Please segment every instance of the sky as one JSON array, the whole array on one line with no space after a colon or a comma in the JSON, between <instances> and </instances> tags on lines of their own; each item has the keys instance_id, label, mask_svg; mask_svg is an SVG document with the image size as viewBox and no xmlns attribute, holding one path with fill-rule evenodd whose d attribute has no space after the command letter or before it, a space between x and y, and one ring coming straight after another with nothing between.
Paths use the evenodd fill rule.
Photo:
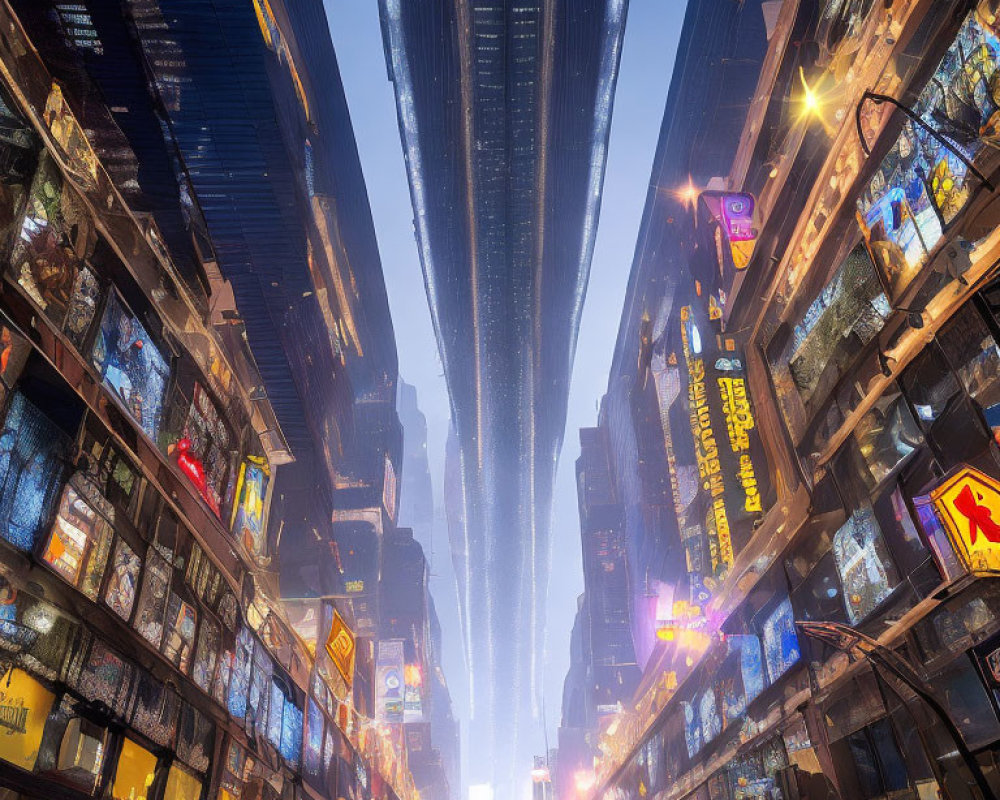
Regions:
<instances>
[{"instance_id":1,"label":"sky","mask_svg":"<svg viewBox=\"0 0 1000 800\"><path fill-rule=\"evenodd\" d=\"M583 587L574 462L579 455L578 428L596 425L598 401L604 394L671 74L687 0L630 0L612 123L602 205L587 297L584 307L569 399L567 428L555 489L552 536L554 574L550 575L544 686L548 742L555 746L564 676L569 665L569 640L579 594ZM376 0L324 0L368 189L395 330L401 377L417 387L419 405L427 417L429 458L437 508L442 504L442 482L449 411L445 380L432 329L414 233L410 200L391 84L387 79ZM457 620L457 602L447 550L446 532L441 524L435 532L431 588L441 618L444 642L444 668L459 719L467 718L468 700ZM544 737L539 725L538 753L542 752Z\"/></svg>"}]
</instances>

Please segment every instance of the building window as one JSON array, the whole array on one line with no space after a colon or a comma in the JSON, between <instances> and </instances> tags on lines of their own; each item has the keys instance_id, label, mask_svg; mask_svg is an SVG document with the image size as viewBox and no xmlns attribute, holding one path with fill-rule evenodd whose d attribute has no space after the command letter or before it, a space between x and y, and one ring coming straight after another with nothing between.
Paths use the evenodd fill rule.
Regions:
<instances>
[{"instance_id":1,"label":"building window","mask_svg":"<svg viewBox=\"0 0 1000 800\"><path fill-rule=\"evenodd\" d=\"M55 768L60 777L89 793L93 791L104 764L107 733L105 729L74 715L66 724L59 747Z\"/></svg>"},{"instance_id":2,"label":"building window","mask_svg":"<svg viewBox=\"0 0 1000 800\"><path fill-rule=\"evenodd\" d=\"M119 538L116 545L112 562L111 574L104 595L104 601L116 614L126 621L130 618L134 602L139 575L141 562L139 558L128 544Z\"/></svg>"},{"instance_id":3,"label":"building window","mask_svg":"<svg viewBox=\"0 0 1000 800\"><path fill-rule=\"evenodd\" d=\"M133 673L133 668L100 640L92 639L88 655L81 669L76 687L83 696L123 715L128 701Z\"/></svg>"},{"instance_id":4,"label":"building window","mask_svg":"<svg viewBox=\"0 0 1000 800\"><path fill-rule=\"evenodd\" d=\"M3 735L0 739L0 759L26 771L34 770L39 754L47 718L56 697L31 676L20 670L10 668L4 674L2 683L3 695Z\"/></svg>"},{"instance_id":5,"label":"building window","mask_svg":"<svg viewBox=\"0 0 1000 800\"><path fill-rule=\"evenodd\" d=\"M69 306L80 262L75 247L83 245L83 241L73 241L72 231L82 213L79 201L69 186L64 183L58 167L50 155L44 154L33 181L19 237L11 258L11 268L16 281L55 326L61 327Z\"/></svg>"},{"instance_id":6,"label":"building window","mask_svg":"<svg viewBox=\"0 0 1000 800\"><path fill-rule=\"evenodd\" d=\"M181 711L178 733L177 752L178 757L197 772L205 773L209 768L213 751L214 737L214 723L188 704L184 704Z\"/></svg>"},{"instance_id":7,"label":"building window","mask_svg":"<svg viewBox=\"0 0 1000 800\"><path fill-rule=\"evenodd\" d=\"M168 597L171 572L170 564L151 548L147 553L142 589L140 595L138 612L135 624L137 631L151 644L158 649L163 638L164 622Z\"/></svg>"},{"instance_id":8,"label":"building window","mask_svg":"<svg viewBox=\"0 0 1000 800\"><path fill-rule=\"evenodd\" d=\"M303 758L303 766L305 773L315 779L319 779L322 774L322 763L324 731L325 720L319 705L310 697L307 702L307 720Z\"/></svg>"},{"instance_id":9,"label":"building window","mask_svg":"<svg viewBox=\"0 0 1000 800\"><path fill-rule=\"evenodd\" d=\"M194 606L184 601L175 593L171 591L167 608L166 623L162 649L164 656L184 673L188 671L193 653L197 620L197 612Z\"/></svg>"},{"instance_id":10,"label":"building window","mask_svg":"<svg viewBox=\"0 0 1000 800\"><path fill-rule=\"evenodd\" d=\"M280 752L286 763L294 768L298 767L302 746L303 718L303 712L293 702L286 702L283 711Z\"/></svg>"},{"instance_id":11,"label":"building window","mask_svg":"<svg viewBox=\"0 0 1000 800\"><path fill-rule=\"evenodd\" d=\"M266 734L268 739L276 748L280 748L282 733L282 720L285 701L285 691L277 679L271 681L270 694L270 710Z\"/></svg>"},{"instance_id":12,"label":"building window","mask_svg":"<svg viewBox=\"0 0 1000 800\"><path fill-rule=\"evenodd\" d=\"M18 392L13 397L0 438L0 533L9 543L26 552L33 547L36 535L45 521L62 479L69 440L56 424Z\"/></svg>"},{"instance_id":13,"label":"building window","mask_svg":"<svg viewBox=\"0 0 1000 800\"><path fill-rule=\"evenodd\" d=\"M161 746L169 746L173 743L179 707L179 699L175 693L146 673L140 673L136 695L135 708L132 717L133 727Z\"/></svg>"},{"instance_id":14,"label":"building window","mask_svg":"<svg viewBox=\"0 0 1000 800\"><path fill-rule=\"evenodd\" d=\"M868 617L882 601L889 596L899 579L884 542L873 511L870 507L863 507L855 512L836 533L833 540L833 552L843 588L844 599L850 623L857 623Z\"/></svg>"},{"instance_id":15,"label":"building window","mask_svg":"<svg viewBox=\"0 0 1000 800\"><path fill-rule=\"evenodd\" d=\"M905 400L895 385L888 387L871 408L858 422L852 434L870 477L869 485L876 486L883 481L905 461L923 442L923 436Z\"/></svg>"},{"instance_id":16,"label":"building window","mask_svg":"<svg viewBox=\"0 0 1000 800\"><path fill-rule=\"evenodd\" d=\"M714 740L721 732L722 726L715 691L711 688L707 688L702 693L699 699L699 714L701 721L702 735L706 744Z\"/></svg>"},{"instance_id":17,"label":"building window","mask_svg":"<svg viewBox=\"0 0 1000 800\"><path fill-rule=\"evenodd\" d=\"M682 701L681 706L683 710L684 718L684 735L688 757L693 759L701 749L703 744L702 737L701 722L698 710L693 703Z\"/></svg>"},{"instance_id":18,"label":"building window","mask_svg":"<svg viewBox=\"0 0 1000 800\"><path fill-rule=\"evenodd\" d=\"M869 256L861 244L851 251L835 274L807 308L792 330L785 329L784 337L768 346L768 358L783 415L794 439L800 439L804 428L828 398L842 375L846 373L864 348L882 328L891 310Z\"/></svg>"},{"instance_id":19,"label":"building window","mask_svg":"<svg viewBox=\"0 0 1000 800\"><path fill-rule=\"evenodd\" d=\"M801 654L795 627L794 614L789 600L786 598L779 602L763 622L761 629L761 636L769 680L772 684L792 666L799 661Z\"/></svg>"},{"instance_id":20,"label":"building window","mask_svg":"<svg viewBox=\"0 0 1000 800\"><path fill-rule=\"evenodd\" d=\"M199 632L192 677L195 683L205 692L211 692L212 684L218 658L221 640L221 635L219 624L209 616L204 614Z\"/></svg>"},{"instance_id":21,"label":"building window","mask_svg":"<svg viewBox=\"0 0 1000 800\"><path fill-rule=\"evenodd\" d=\"M1000 351L992 334L972 302L965 305L950 321L939 337L939 342L947 360L956 371L959 379L979 409L991 429L994 439L1000 436Z\"/></svg>"},{"instance_id":22,"label":"building window","mask_svg":"<svg viewBox=\"0 0 1000 800\"><path fill-rule=\"evenodd\" d=\"M178 466L185 475L196 487L216 516L221 516L231 459L230 451L231 437L214 404L200 384L195 384L193 399L180 438L175 447L175 453Z\"/></svg>"},{"instance_id":23,"label":"building window","mask_svg":"<svg viewBox=\"0 0 1000 800\"><path fill-rule=\"evenodd\" d=\"M99 282L93 272L85 266L80 269L75 279L71 298L63 329L64 333L71 343L78 351L82 352L102 294Z\"/></svg>"},{"instance_id":24,"label":"building window","mask_svg":"<svg viewBox=\"0 0 1000 800\"><path fill-rule=\"evenodd\" d=\"M199 778L176 764L170 766L163 798L167 800L200 800L202 792L202 783Z\"/></svg>"},{"instance_id":25,"label":"building window","mask_svg":"<svg viewBox=\"0 0 1000 800\"><path fill-rule=\"evenodd\" d=\"M146 800L154 778L157 761L156 756L130 739L124 738L111 791L112 800Z\"/></svg>"},{"instance_id":26,"label":"building window","mask_svg":"<svg viewBox=\"0 0 1000 800\"><path fill-rule=\"evenodd\" d=\"M969 186L967 168L955 151L960 145L966 158L973 158L984 148L983 133L991 129L996 108L990 88L996 74L998 57L994 35L982 29L974 12L967 17L956 38L914 104L914 110L932 130L941 131L952 143L945 145L924 128L907 119L899 137L871 179L868 188L857 203L862 230L885 279L894 303L904 293L944 234L970 200L975 185Z\"/></svg>"},{"instance_id":27,"label":"building window","mask_svg":"<svg viewBox=\"0 0 1000 800\"><path fill-rule=\"evenodd\" d=\"M113 509L84 477L78 476L73 480L80 492L70 483L63 490L56 518L43 551L42 559L62 577L92 600L96 600L107 563L113 538L113 532L110 521L114 518Z\"/></svg>"},{"instance_id":28,"label":"building window","mask_svg":"<svg viewBox=\"0 0 1000 800\"><path fill-rule=\"evenodd\" d=\"M251 670L253 658L254 641L250 629L244 626L240 630L237 637L232 669L229 678L227 706L231 715L235 718L241 720L245 719L247 715L247 698L249 691Z\"/></svg>"},{"instance_id":29,"label":"building window","mask_svg":"<svg viewBox=\"0 0 1000 800\"><path fill-rule=\"evenodd\" d=\"M255 641L254 646L253 668L249 686L248 705L246 717L246 725L249 735L264 737L266 734L269 718L269 705L273 667L270 656L259 641Z\"/></svg>"},{"instance_id":30,"label":"building window","mask_svg":"<svg viewBox=\"0 0 1000 800\"><path fill-rule=\"evenodd\" d=\"M112 292L108 298L98 333L92 351L91 357L104 382L149 437L155 441L160 430L166 387L169 376L169 365L137 317L126 308L116 293Z\"/></svg>"}]
</instances>

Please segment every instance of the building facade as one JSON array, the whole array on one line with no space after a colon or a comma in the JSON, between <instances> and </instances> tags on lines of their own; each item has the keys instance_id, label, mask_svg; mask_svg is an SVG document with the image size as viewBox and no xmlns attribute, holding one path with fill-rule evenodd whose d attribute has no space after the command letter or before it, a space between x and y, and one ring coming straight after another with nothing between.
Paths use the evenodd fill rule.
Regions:
<instances>
[{"instance_id":1,"label":"building facade","mask_svg":"<svg viewBox=\"0 0 1000 800\"><path fill-rule=\"evenodd\" d=\"M619 343L620 359L637 365L655 387L683 560L650 622L655 642L633 705L603 732L596 781L599 798L763 798L990 797L1000 793L998 675L1000 652L994 531L1000 461L995 423L998 340L996 271L1000 217L994 208L996 103L992 91L1000 61L996 3L829 3L814 7L783 1L760 8L767 44L735 148L724 167L679 196L671 223L684 229L671 289L654 295L636 291L649 258L640 242ZM685 27L696 27L705 4L692 4Z\"/></svg>"},{"instance_id":2,"label":"building facade","mask_svg":"<svg viewBox=\"0 0 1000 800\"><path fill-rule=\"evenodd\" d=\"M370 554L374 534L394 529L402 433L395 412L395 348L364 184L321 3L137 3L13 3L0 10L6 41L0 54L3 171L0 413L4 456L0 467L3 697L0 784L8 798L191 800L417 797L404 751L373 723L378 570L364 600L336 590L356 564L347 557L339 564L336 507L372 523L359 539ZM312 573L293 557L305 541L332 567Z\"/></svg>"}]
</instances>

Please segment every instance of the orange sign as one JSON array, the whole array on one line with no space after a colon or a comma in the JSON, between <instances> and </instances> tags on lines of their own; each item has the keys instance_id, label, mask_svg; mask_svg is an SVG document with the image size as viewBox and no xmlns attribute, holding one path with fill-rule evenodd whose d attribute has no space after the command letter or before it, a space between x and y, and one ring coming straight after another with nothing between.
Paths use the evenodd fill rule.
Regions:
<instances>
[{"instance_id":1,"label":"orange sign","mask_svg":"<svg viewBox=\"0 0 1000 800\"><path fill-rule=\"evenodd\" d=\"M338 612L334 610L334 616L329 636L325 648L327 653L349 688L352 684L355 661L355 636Z\"/></svg>"},{"instance_id":2,"label":"orange sign","mask_svg":"<svg viewBox=\"0 0 1000 800\"><path fill-rule=\"evenodd\" d=\"M1000 482L973 468L965 466L941 484L930 495L936 513L946 530L958 556L970 571L1000 571Z\"/></svg>"}]
</instances>

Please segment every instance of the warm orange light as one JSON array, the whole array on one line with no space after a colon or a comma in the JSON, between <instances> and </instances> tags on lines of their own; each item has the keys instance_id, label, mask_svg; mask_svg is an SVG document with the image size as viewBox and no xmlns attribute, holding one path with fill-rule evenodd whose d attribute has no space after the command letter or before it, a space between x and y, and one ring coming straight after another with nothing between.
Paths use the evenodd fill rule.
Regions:
<instances>
[{"instance_id":1,"label":"warm orange light","mask_svg":"<svg viewBox=\"0 0 1000 800\"><path fill-rule=\"evenodd\" d=\"M697 199L699 194L699 190L689 178L688 184L678 189L675 193L678 198L687 205L693 206Z\"/></svg>"},{"instance_id":2,"label":"warm orange light","mask_svg":"<svg viewBox=\"0 0 1000 800\"><path fill-rule=\"evenodd\" d=\"M574 785L578 794L585 794L589 792L594 788L596 781L596 777L593 771L585 770L581 770L574 773Z\"/></svg>"},{"instance_id":3,"label":"warm orange light","mask_svg":"<svg viewBox=\"0 0 1000 800\"><path fill-rule=\"evenodd\" d=\"M803 89L803 93L802 100L805 111L810 114L818 114L821 109L821 103L818 96L812 87L810 87L805 77L804 71L800 65L799 71L800 73L800 79Z\"/></svg>"},{"instance_id":4,"label":"warm orange light","mask_svg":"<svg viewBox=\"0 0 1000 800\"><path fill-rule=\"evenodd\" d=\"M663 641L672 642L676 639L676 628L673 626L665 626L658 629L656 633L657 637Z\"/></svg>"},{"instance_id":5,"label":"warm orange light","mask_svg":"<svg viewBox=\"0 0 1000 800\"><path fill-rule=\"evenodd\" d=\"M411 686L422 686L422 676L420 668L418 665L405 665L404 670L404 680L406 685Z\"/></svg>"},{"instance_id":6,"label":"warm orange light","mask_svg":"<svg viewBox=\"0 0 1000 800\"><path fill-rule=\"evenodd\" d=\"M533 783L540 783L549 781L550 778L548 769L544 768L535 768L530 772Z\"/></svg>"}]
</instances>

